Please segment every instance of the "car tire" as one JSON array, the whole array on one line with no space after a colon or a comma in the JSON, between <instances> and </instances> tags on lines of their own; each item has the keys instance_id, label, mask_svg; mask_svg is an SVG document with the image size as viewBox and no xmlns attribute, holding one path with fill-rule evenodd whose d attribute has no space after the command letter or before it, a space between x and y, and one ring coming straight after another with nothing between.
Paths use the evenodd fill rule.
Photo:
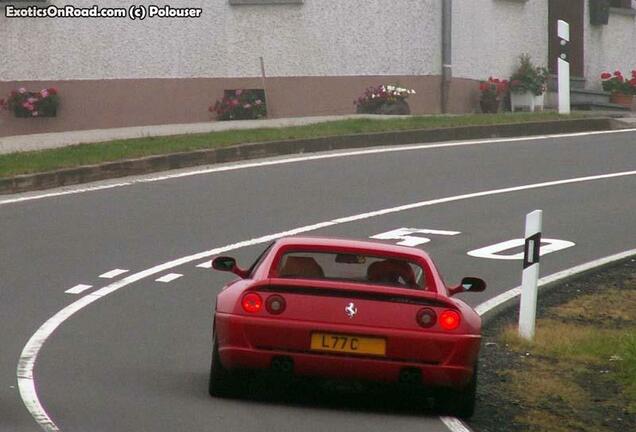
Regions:
<instances>
[{"instance_id":1,"label":"car tire","mask_svg":"<svg viewBox=\"0 0 636 432\"><path fill-rule=\"evenodd\" d=\"M468 385L462 389L440 389L435 397L438 410L442 412L459 418L466 419L470 418L474 414L476 399L477 377L478 371L477 364L475 364L472 378Z\"/></svg>"},{"instance_id":2,"label":"car tire","mask_svg":"<svg viewBox=\"0 0 636 432\"><path fill-rule=\"evenodd\" d=\"M221 363L218 346L218 342L215 335L213 342L213 347L210 372L209 385L209 394L214 397L235 397L240 396L240 384L235 373L225 368Z\"/></svg>"}]
</instances>

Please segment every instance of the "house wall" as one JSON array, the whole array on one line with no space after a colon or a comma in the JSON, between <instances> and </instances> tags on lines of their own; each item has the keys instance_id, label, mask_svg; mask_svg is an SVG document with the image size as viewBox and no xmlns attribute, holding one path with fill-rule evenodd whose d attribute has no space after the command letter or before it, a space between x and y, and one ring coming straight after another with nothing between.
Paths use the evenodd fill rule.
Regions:
<instances>
[{"instance_id":1,"label":"house wall","mask_svg":"<svg viewBox=\"0 0 636 432\"><path fill-rule=\"evenodd\" d=\"M548 35L547 31L548 13L547 0L453 0L453 76L464 79L454 98L454 112L471 112L477 109L480 95L476 81L483 80L491 76L507 80L517 67L520 54L528 53L536 65L547 65L548 51ZM462 94L461 99L456 98L458 94Z\"/></svg>"},{"instance_id":2,"label":"house wall","mask_svg":"<svg viewBox=\"0 0 636 432\"><path fill-rule=\"evenodd\" d=\"M526 1L512 0L454 0L453 56L454 76L480 80L493 76L507 79L514 71L518 63L519 56L524 53L528 53L537 65L547 65L548 49L548 35L547 31L548 13L548 0L530 0Z\"/></svg>"},{"instance_id":3,"label":"house wall","mask_svg":"<svg viewBox=\"0 0 636 432\"><path fill-rule=\"evenodd\" d=\"M17 119L5 113L0 117L0 136L29 133L156 124L210 121L208 106L223 95L223 89L266 87L270 117L353 113L353 102L368 86L395 82L418 89L418 94L411 97L410 103L414 113L439 113L439 94L441 3L437 0L392 0L389 8L386 0L305 0L303 4L259 5L230 5L228 0L175 0L169 4L175 7L203 7L201 18L183 19L78 19L0 18L0 95L23 85L33 91L50 86L59 87L61 103L57 118L48 119ZM261 79L260 56L263 57L268 78L264 85ZM114 0L102 0L100 6L129 6ZM94 0L74 0L74 6L92 6ZM62 0L51 0L56 5L68 4Z\"/></svg>"},{"instance_id":4,"label":"house wall","mask_svg":"<svg viewBox=\"0 0 636 432\"><path fill-rule=\"evenodd\" d=\"M408 101L414 114L440 113L441 31L441 0L304 0L304 4L254 5L230 5L228 0L173 0L171 7L203 7L202 17L187 19L72 19L8 19L0 12L0 97L21 86L33 91L54 85L60 89L61 105L56 119L17 119L8 113L0 113L0 136L44 132L208 121L212 118L207 108L229 88L266 88L270 117L354 113L353 101L369 86L394 82L418 90ZM538 65L548 64L548 0L453 0L453 77L449 105L452 113L473 112L478 105L477 82L490 76L508 78L517 66L519 54L528 53ZM612 13L609 26L590 27L586 2L585 56L588 87L600 87L598 76L603 70L621 68L627 73L636 67L636 18ZM101 0L99 6L128 7L132 2ZM92 6L94 0L73 0L74 6ZM264 58L267 80L262 81L259 57ZM70 3L63 0L49 1L58 6Z\"/></svg>"},{"instance_id":5,"label":"house wall","mask_svg":"<svg viewBox=\"0 0 636 432\"><path fill-rule=\"evenodd\" d=\"M264 57L268 74L272 76L426 75L437 74L441 66L438 54L440 41L440 1L434 0L375 0L305 0L304 4L256 5L230 5L228 0L173 0L169 4L175 7L202 7L202 17L187 19L148 19L143 20L88 18L22 19L0 17L0 51L4 54L0 69L2 80L140 79L147 78L250 77L261 76L259 56ZM99 6L127 6L133 2L101 0ZM94 0L73 0L72 5L91 6ZM64 0L51 0L51 4L60 5L71 3Z\"/></svg>"},{"instance_id":6,"label":"house wall","mask_svg":"<svg viewBox=\"0 0 636 432\"><path fill-rule=\"evenodd\" d=\"M586 8L585 51L586 62L585 66L586 88L601 90L600 73L607 71L612 73L616 70L621 70L623 74L629 77L632 70L636 69L636 16L621 14L614 11L610 13L608 25L595 26L589 25L589 8Z\"/></svg>"}]
</instances>

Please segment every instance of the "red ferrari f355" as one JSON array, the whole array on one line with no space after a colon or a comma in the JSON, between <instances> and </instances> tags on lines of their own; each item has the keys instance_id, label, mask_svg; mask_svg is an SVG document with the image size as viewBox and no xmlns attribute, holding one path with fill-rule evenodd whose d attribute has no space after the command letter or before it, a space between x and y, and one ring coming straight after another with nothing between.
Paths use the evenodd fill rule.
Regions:
<instances>
[{"instance_id":1,"label":"red ferrari f355","mask_svg":"<svg viewBox=\"0 0 636 432\"><path fill-rule=\"evenodd\" d=\"M234 395L243 371L250 370L272 370L290 375L405 383L431 390L447 412L462 417L470 417L474 411L478 356L481 338L481 319L475 311L453 295L468 291L476 292L485 290L485 281L467 276L458 287L446 287L429 255L418 249L375 242L313 237L290 237L277 240L269 246L249 269L241 269L232 257L216 257L212 263L214 269L236 273L240 277L226 285L217 297L213 329L213 349L209 387L212 396Z\"/></svg>"}]
</instances>

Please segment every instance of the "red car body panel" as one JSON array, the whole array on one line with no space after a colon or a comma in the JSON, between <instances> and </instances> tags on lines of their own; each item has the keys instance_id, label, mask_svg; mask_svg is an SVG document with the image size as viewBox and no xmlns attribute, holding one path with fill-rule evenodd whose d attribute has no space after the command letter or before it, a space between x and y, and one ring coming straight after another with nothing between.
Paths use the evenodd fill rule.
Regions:
<instances>
[{"instance_id":1,"label":"red car body panel","mask_svg":"<svg viewBox=\"0 0 636 432\"><path fill-rule=\"evenodd\" d=\"M461 388L470 381L480 348L481 334L481 319L470 307L460 300L448 296L448 291L429 256L421 250L373 242L309 237L293 237L279 240L268 250L258 266L248 278L230 282L217 297L214 327L221 362L226 369L269 369L275 356L284 356L292 360L295 374L300 375L396 382L404 368L420 370L423 385L434 387L443 386ZM370 255L408 260L422 267L426 275L425 289L402 288L366 283L311 279L280 278L277 271L280 258L289 251L319 251ZM385 356L363 355L314 351L310 347L311 335L316 332L379 338L386 340ZM271 295L281 295L287 301L284 313L273 315L264 308L254 313L247 313L240 304L245 292L257 292L264 301ZM444 330L438 323L430 328L422 328L415 318L422 308L434 309L438 317L445 310L458 311L461 317L460 325L452 330ZM358 313L351 319L345 312L345 306L354 302Z\"/></svg>"}]
</instances>

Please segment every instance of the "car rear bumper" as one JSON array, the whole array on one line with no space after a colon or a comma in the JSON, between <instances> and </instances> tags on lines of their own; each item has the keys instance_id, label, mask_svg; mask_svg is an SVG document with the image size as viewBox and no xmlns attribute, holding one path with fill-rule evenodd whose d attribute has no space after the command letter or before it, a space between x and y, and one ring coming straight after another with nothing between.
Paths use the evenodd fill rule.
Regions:
<instances>
[{"instance_id":1,"label":"car rear bumper","mask_svg":"<svg viewBox=\"0 0 636 432\"><path fill-rule=\"evenodd\" d=\"M479 351L481 338L477 335L430 333L423 331L401 330L347 326L254 317L216 313L216 330L219 347L219 352L222 364L229 369L269 369L274 358L286 358L293 362L294 375L366 380L384 382L398 382L404 370L420 373L422 384L433 387L445 386L458 388L464 386L470 381ZM386 338L387 344L386 356L380 357L310 351L311 333L315 331L332 332Z\"/></svg>"}]
</instances>

